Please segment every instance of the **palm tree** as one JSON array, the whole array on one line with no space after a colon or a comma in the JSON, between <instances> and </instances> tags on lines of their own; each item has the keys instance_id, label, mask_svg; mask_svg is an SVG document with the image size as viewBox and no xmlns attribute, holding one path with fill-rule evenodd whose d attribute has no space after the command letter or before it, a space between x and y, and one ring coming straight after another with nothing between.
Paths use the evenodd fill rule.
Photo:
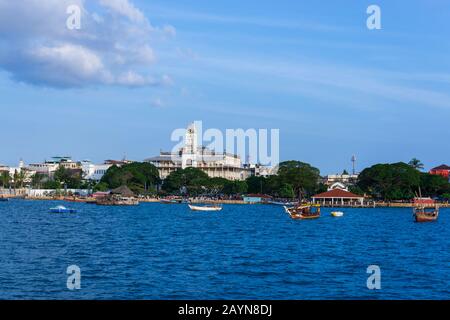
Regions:
<instances>
[{"instance_id":1,"label":"palm tree","mask_svg":"<svg viewBox=\"0 0 450 320\"><path fill-rule=\"evenodd\" d=\"M424 165L421 161L416 158L413 158L408 164L413 168L417 170L421 170L424 169Z\"/></svg>"},{"instance_id":2,"label":"palm tree","mask_svg":"<svg viewBox=\"0 0 450 320\"><path fill-rule=\"evenodd\" d=\"M6 188L9 187L11 179L9 172L5 171L3 172L2 173L0 179L2 184L2 188Z\"/></svg>"}]
</instances>

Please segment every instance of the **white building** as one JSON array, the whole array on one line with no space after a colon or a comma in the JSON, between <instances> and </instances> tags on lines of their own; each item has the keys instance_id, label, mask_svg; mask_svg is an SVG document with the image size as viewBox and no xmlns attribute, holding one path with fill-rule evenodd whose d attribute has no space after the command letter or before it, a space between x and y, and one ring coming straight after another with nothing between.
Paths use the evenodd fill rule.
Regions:
<instances>
[{"instance_id":1,"label":"white building","mask_svg":"<svg viewBox=\"0 0 450 320\"><path fill-rule=\"evenodd\" d=\"M81 162L82 172L82 176L84 180L89 180L98 182L99 181L100 181L106 172L113 164L93 164L90 160L86 160Z\"/></svg>"},{"instance_id":2,"label":"white building","mask_svg":"<svg viewBox=\"0 0 450 320\"><path fill-rule=\"evenodd\" d=\"M23 182L26 184L30 183L32 178L36 173L37 172L25 166L24 161L20 159L18 166L16 167L10 167L8 168L10 177L11 177L11 182L15 183L14 182L15 175L18 174L24 173L24 178Z\"/></svg>"},{"instance_id":3,"label":"white building","mask_svg":"<svg viewBox=\"0 0 450 320\"><path fill-rule=\"evenodd\" d=\"M334 175L327 175L324 179L324 183L326 186L330 186L336 183L340 183L346 186L348 186L356 184L359 175L357 174L336 174Z\"/></svg>"},{"instance_id":4,"label":"white building","mask_svg":"<svg viewBox=\"0 0 450 320\"><path fill-rule=\"evenodd\" d=\"M143 161L151 163L157 167L159 171L161 179L165 179L169 174L179 169L184 169L190 167L197 168L207 173L209 177L218 177L225 178L229 180L244 180L251 175L251 171L248 167L244 167L239 156L223 152L216 152L207 148L198 145L197 129L193 123L187 129L184 141L184 146L175 152L160 152L160 156L152 157Z\"/></svg>"},{"instance_id":5,"label":"white building","mask_svg":"<svg viewBox=\"0 0 450 320\"><path fill-rule=\"evenodd\" d=\"M40 163L33 163L28 165L28 169L47 176L51 177L56 170L61 166L67 169L74 170L81 169L81 163L72 160L71 157L53 157L51 160Z\"/></svg>"}]
</instances>

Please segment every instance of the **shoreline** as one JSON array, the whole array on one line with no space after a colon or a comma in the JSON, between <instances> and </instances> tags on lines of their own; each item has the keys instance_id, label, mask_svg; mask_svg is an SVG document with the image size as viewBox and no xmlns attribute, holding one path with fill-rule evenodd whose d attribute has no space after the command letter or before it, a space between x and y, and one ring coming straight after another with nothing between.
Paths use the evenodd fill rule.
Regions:
<instances>
[{"instance_id":1,"label":"shoreline","mask_svg":"<svg viewBox=\"0 0 450 320\"><path fill-rule=\"evenodd\" d=\"M375 208L413 208L413 203L378 202L374 204L373 203L366 205L354 205L356 206L348 205L337 205L333 206L325 205L320 207L327 208L362 208L366 209ZM78 198L56 197L26 197L7 195L9 196L2 196L7 199L16 199L32 201L60 201L82 203L96 203L91 199ZM199 204L205 203L216 204L220 204L225 205L225 204L248 205L271 205L267 203L256 203L246 202L242 200L191 200L190 203ZM160 199L156 198L147 198L143 199L137 198L140 203L160 203ZM450 203L438 203L440 208L450 208ZM272 205L274 206L281 206L279 205Z\"/></svg>"}]
</instances>

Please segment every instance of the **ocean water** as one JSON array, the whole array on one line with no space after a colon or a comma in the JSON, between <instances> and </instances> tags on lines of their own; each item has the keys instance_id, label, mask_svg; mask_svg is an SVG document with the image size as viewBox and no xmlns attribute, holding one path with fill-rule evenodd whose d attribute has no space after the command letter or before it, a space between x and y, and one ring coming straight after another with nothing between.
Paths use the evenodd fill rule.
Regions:
<instances>
[{"instance_id":1,"label":"ocean water","mask_svg":"<svg viewBox=\"0 0 450 320\"><path fill-rule=\"evenodd\" d=\"M221 213L190 212L186 205L163 205L155 203L142 204L137 207L104 207L87 204L14 200L9 202L0 202L0 299L450 299L450 209L441 209L439 220L434 223L413 223L411 209L345 209L345 217L335 219L329 215L331 209L322 209L323 215L319 220L293 221L285 214L282 207L259 205L225 205ZM381 272L381 290L369 290L366 286L368 265L379 265ZM67 268L76 264L81 270L81 289L72 291L67 288ZM48 209L60 204L80 210L75 214L49 214Z\"/></svg>"}]
</instances>

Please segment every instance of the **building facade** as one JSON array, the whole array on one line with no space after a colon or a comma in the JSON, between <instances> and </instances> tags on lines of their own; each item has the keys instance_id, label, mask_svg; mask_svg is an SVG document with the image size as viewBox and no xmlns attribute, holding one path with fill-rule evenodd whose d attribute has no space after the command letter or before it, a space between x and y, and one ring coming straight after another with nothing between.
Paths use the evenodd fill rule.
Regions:
<instances>
[{"instance_id":1,"label":"building facade","mask_svg":"<svg viewBox=\"0 0 450 320\"><path fill-rule=\"evenodd\" d=\"M184 140L184 146L174 152L160 152L159 156L154 157L143 160L156 166L159 171L161 179L165 179L171 173L179 169L191 168L197 168L208 174L209 177L218 177L230 180L244 180L251 175L252 170L242 164L241 158L237 155L224 152L217 152L198 145L197 129L193 123L187 128Z\"/></svg>"},{"instance_id":2,"label":"building facade","mask_svg":"<svg viewBox=\"0 0 450 320\"><path fill-rule=\"evenodd\" d=\"M449 179L450 175L450 167L444 164L442 165L441 165L432 169L431 169L429 173L433 175L438 175L442 176L447 179Z\"/></svg>"},{"instance_id":3,"label":"building facade","mask_svg":"<svg viewBox=\"0 0 450 320\"><path fill-rule=\"evenodd\" d=\"M97 182L101 180L104 175L107 171L113 164L109 163L108 165L107 163L101 164L95 164L90 161L86 160L85 160L81 162L82 172L82 179Z\"/></svg>"},{"instance_id":4,"label":"building facade","mask_svg":"<svg viewBox=\"0 0 450 320\"><path fill-rule=\"evenodd\" d=\"M336 174L334 175L328 175L324 177L323 182L328 188L336 183L339 183L344 185L347 186L355 185L357 182L359 174Z\"/></svg>"}]
</instances>

